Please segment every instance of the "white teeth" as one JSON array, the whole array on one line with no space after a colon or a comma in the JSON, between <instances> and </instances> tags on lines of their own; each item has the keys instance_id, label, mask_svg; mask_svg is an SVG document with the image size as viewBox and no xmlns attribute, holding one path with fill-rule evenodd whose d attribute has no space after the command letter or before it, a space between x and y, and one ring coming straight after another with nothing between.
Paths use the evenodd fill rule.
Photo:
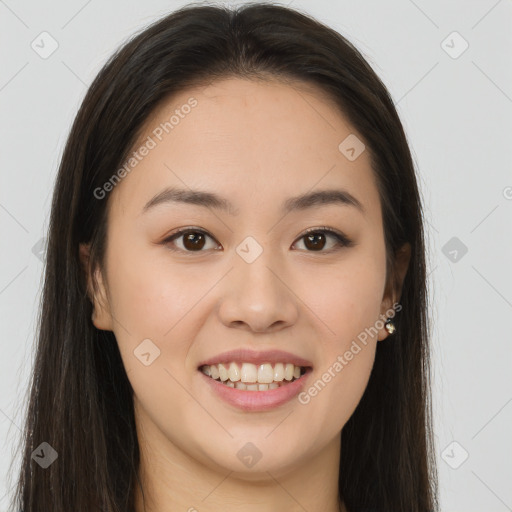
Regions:
<instances>
[{"instance_id":1,"label":"white teeth","mask_svg":"<svg viewBox=\"0 0 512 512\"><path fill-rule=\"evenodd\" d=\"M274 368L274 376L273 380L276 381L282 381L284 378L284 367L283 363L276 363L275 367Z\"/></svg>"},{"instance_id":2,"label":"white teeth","mask_svg":"<svg viewBox=\"0 0 512 512\"><path fill-rule=\"evenodd\" d=\"M253 383L257 382L258 373L257 368L254 364L248 363L243 363L241 367L241 381L245 383Z\"/></svg>"},{"instance_id":3,"label":"white teeth","mask_svg":"<svg viewBox=\"0 0 512 512\"><path fill-rule=\"evenodd\" d=\"M215 380L219 378L219 372L218 367L217 365L214 365L210 366L210 376Z\"/></svg>"},{"instance_id":4,"label":"white teeth","mask_svg":"<svg viewBox=\"0 0 512 512\"><path fill-rule=\"evenodd\" d=\"M274 371L271 365L267 363L268 364L261 364L258 368L258 372L257 377L258 383L267 384L273 382ZM300 376L300 367L298 367L299 373Z\"/></svg>"},{"instance_id":5,"label":"white teeth","mask_svg":"<svg viewBox=\"0 0 512 512\"><path fill-rule=\"evenodd\" d=\"M241 377L240 375L240 371L237 364L232 362L229 366L229 370L228 372L230 381L235 382L239 381Z\"/></svg>"},{"instance_id":6,"label":"white teeth","mask_svg":"<svg viewBox=\"0 0 512 512\"><path fill-rule=\"evenodd\" d=\"M228 374L227 368L222 364L219 364L218 367L219 376L222 382L223 381L227 381L229 377Z\"/></svg>"},{"instance_id":7,"label":"white teeth","mask_svg":"<svg viewBox=\"0 0 512 512\"><path fill-rule=\"evenodd\" d=\"M292 380L294 371L294 366L295 365L287 363L285 367L284 378L289 381ZM216 378L212 373L212 378Z\"/></svg>"},{"instance_id":8,"label":"white teeth","mask_svg":"<svg viewBox=\"0 0 512 512\"><path fill-rule=\"evenodd\" d=\"M201 366L201 371L215 380L219 380L230 387L237 389L265 391L271 389L275 389L285 383L301 377L301 367L290 363L277 363L273 366L269 363L257 365L250 363L243 363L240 365L234 362L214 365Z\"/></svg>"}]
</instances>

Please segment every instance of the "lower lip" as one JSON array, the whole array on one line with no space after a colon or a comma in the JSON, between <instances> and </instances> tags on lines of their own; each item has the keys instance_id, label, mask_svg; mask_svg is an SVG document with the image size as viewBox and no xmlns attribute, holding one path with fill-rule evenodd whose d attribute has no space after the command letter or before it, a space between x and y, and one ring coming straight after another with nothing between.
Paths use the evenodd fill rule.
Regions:
<instances>
[{"instance_id":1,"label":"lower lip","mask_svg":"<svg viewBox=\"0 0 512 512\"><path fill-rule=\"evenodd\" d=\"M300 378L279 387L275 389L263 391L251 391L232 388L206 375L200 369L199 372L219 397L229 404L245 411L262 411L269 410L284 404L292 399L301 392L305 385L306 380L313 369L309 368Z\"/></svg>"}]
</instances>

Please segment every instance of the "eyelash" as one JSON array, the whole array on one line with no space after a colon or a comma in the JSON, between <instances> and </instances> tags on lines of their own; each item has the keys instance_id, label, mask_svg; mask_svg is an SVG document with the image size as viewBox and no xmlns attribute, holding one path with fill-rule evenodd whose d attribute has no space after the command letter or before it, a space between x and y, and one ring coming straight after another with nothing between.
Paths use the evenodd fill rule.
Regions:
<instances>
[{"instance_id":1,"label":"eyelash","mask_svg":"<svg viewBox=\"0 0 512 512\"><path fill-rule=\"evenodd\" d=\"M347 236L340 232L331 228L325 226L318 228L310 228L303 233L297 240L298 241L312 233L318 234L319 233L332 235L336 240L336 245L330 249L317 251L305 251L312 253L330 253L334 251L339 250L344 247L351 247L355 244ZM176 231L162 241L162 245L167 245L170 250L179 252L194 253L207 252L203 250L195 251L189 251L173 247L170 246L172 241L187 233L200 233L209 237L215 240L214 238L205 231L199 228L191 227L187 227Z\"/></svg>"}]
</instances>

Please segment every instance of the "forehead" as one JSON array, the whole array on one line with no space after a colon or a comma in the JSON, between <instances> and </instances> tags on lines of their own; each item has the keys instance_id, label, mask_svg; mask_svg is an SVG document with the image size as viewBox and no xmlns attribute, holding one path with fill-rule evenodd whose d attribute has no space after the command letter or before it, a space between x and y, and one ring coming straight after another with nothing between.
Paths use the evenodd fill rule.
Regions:
<instances>
[{"instance_id":1,"label":"forehead","mask_svg":"<svg viewBox=\"0 0 512 512\"><path fill-rule=\"evenodd\" d=\"M286 198L319 188L342 187L358 198L371 216L380 202L368 152L364 148L362 138L327 94L310 84L228 78L215 81L208 85L186 89L162 102L146 121L139 138L131 151L136 151L151 139L152 147L112 192L114 203L121 205L124 212L135 209L140 212L148 200L167 186L178 185L182 188L208 190L230 198L231 202L243 213L245 204L252 211L275 203L280 205ZM347 157L346 148L355 144L359 155L354 160Z\"/></svg>"}]
</instances>

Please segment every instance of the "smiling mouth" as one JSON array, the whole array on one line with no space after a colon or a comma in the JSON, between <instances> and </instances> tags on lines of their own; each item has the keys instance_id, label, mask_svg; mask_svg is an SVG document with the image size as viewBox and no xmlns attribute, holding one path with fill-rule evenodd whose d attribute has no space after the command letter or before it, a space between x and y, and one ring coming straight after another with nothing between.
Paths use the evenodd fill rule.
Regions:
<instances>
[{"instance_id":1,"label":"smiling mouth","mask_svg":"<svg viewBox=\"0 0 512 512\"><path fill-rule=\"evenodd\" d=\"M242 390L253 391L265 391L279 388L300 379L311 367L297 366L291 363L277 363L273 365L269 363L259 364L230 362L230 363L200 366L199 370L207 376L228 387Z\"/></svg>"}]
</instances>

